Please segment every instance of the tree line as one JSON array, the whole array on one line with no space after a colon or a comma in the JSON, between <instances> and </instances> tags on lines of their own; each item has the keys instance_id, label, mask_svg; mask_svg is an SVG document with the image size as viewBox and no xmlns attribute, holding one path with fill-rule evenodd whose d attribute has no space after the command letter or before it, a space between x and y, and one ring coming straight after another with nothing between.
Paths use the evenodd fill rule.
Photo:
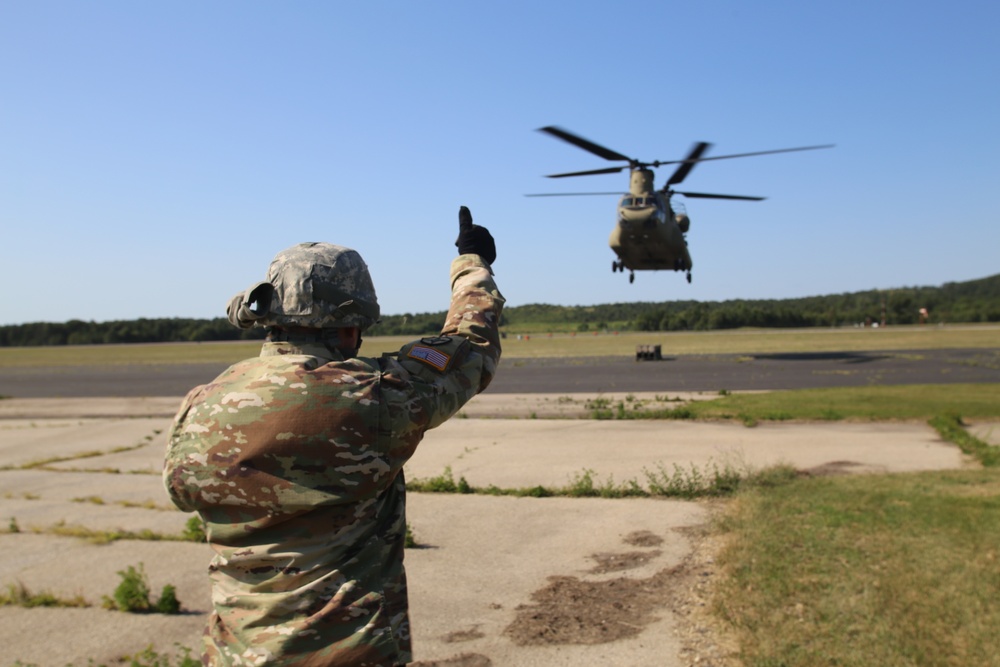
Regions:
<instances>
[{"instance_id":1,"label":"tree line","mask_svg":"<svg viewBox=\"0 0 1000 667\"><path fill-rule=\"evenodd\" d=\"M718 302L678 301L657 303L641 302L578 306L530 304L505 308L501 325L512 332L523 326L545 326L554 331L579 331L609 329L624 331L663 331L728 329L744 327L778 328L833 327L880 323L891 324L1000 322L1000 274L988 278L933 287L912 287L780 300L731 300ZM62 323L41 322L0 326L0 347L234 340L264 338L262 329L239 330L222 317L211 319L164 318L101 322L74 320ZM387 315L367 332L367 336L424 335L438 333L444 324L446 311L432 313Z\"/></svg>"}]
</instances>

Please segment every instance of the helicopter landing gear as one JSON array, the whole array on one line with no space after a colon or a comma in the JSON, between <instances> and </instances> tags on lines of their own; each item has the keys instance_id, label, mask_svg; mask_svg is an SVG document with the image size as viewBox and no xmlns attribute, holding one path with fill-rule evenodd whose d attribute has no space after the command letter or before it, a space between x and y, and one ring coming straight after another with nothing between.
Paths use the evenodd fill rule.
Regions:
<instances>
[{"instance_id":1,"label":"helicopter landing gear","mask_svg":"<svg viewBox=\"0 0 1000 667\"><path fill-rule=\"evenodd\" d=\"M692 275L690 271L688 271L686 275L686 279L689 284L692 282Z\"/></svg>"},{"instance_id":2,"label":"helicopter landing gear","mask_svg":"<svg viewBox=\"0 0 1000 667\"><path fill-rule=\"evenodd\" d=\"M623 261L617 260L612 261L612 272L624 272L626 268ZM630 270L629 281L631 283L633 283L635 279L634 271Z\"/></svg>"}]
</instances>

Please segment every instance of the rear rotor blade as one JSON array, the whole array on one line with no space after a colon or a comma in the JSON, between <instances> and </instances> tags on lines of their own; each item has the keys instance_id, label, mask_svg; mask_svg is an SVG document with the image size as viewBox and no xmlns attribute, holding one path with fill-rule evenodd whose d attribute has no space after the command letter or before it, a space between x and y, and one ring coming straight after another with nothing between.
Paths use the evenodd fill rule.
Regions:
<instances>
[{"instance_id":1,"label":"rear rotor blade","mask_svg":"<svg viewBox=\"0 0 1000 667\"><path fill-rule=\"evenodd\" d=\"M599 145L555 126L546 126L538 130L565 141L605 159L614 161L619 160L631 162L631 158Z\"/></svg>"},{"instance_id":2,"label":"rear rotor blade","mask_svg":"<svg viewBox=\"0 0 1000 667\"><path fill-rule=\"evenodd\" d=\"M753 201L760 201L766 199L763 197L732 195L718 194L692 192L670 191L674 194L679 194L688 197L695 198L718 199L742 200Z\"/></svg>"},{"instance_id":3,"label":"rear rotor blade","mask_svg":"<svg viewBox=\"0 0 1000 667\"><path fill-rule=\"evenodd\" d=\"M712 145L706 142L700 142L695 144L691 151L685 160L677 169L667 182L665 187L672 185L681 183L705 152Z\"/></svg>"}]
</instances>

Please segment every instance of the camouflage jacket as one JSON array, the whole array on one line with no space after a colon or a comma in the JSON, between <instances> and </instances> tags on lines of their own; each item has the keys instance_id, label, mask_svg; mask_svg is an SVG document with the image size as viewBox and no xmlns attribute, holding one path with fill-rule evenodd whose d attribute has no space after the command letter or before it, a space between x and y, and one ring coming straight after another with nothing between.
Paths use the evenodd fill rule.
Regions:
<instances>
[{"instance_id":1,"label":"camouflage jacket","mask_svg":"<svg viewBox=\"0 0 1000 667\"><path fill-rule=\"evenodd\" d=\"M200 513L215 556L210 566L214 610L205 633L205 662L214 665L389 665L411 661L403 551L406 530L404 466L427 430L440 425L491 382L501 354L497 327L503 303L488 266L477 255L461 255L451 264L452 301L441 335L412 342L391 356L346 358L320 344L265 343L259 357L237 363L208 384L194 388L184 400L170 431L163 480L176 507Z\"/></svg>"}]
</instances>

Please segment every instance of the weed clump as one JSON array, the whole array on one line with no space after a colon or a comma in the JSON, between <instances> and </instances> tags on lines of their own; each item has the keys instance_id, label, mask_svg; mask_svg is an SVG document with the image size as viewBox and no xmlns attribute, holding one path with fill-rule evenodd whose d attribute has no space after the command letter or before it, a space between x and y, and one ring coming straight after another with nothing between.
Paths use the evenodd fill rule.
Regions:
<instances>
[{"instance_id":1,"label":"weed clump","mask_svg":"<svg viewBox=\"0 0 1000 667\"><path fill-rule=\"evenodd\" d=\"M417 548L419 544L416 539L415 535L409 522L407 521L405 531L404 548Z\"/></svg>"},{"instance_id":2,"label":"weed clump","mask_svg":"<svg viewBox=\"0 0 1000 667\"><path fill-rule=\"evenodd\" d=\"M721 466L711 461L703 470L694 465L686 469L675 463L669 473L663 464L658 464L656 471L644 470L651 495L689 499L701 497L716 497L730 495L737 491L744 480L744 475L729 463Z\"/></svg>"},{"instance_id":3,"label":"weed clump","mask_svg":"<svg viewBox=\"0 0 1000 667\"><path fill-rule=\"evenodd\" d=\"M26 608L43 607L72 607L81 608L91 606L79 595L72 598L60 598L48 591L32 593L23 583L19 582L15 584L9 584L5 592L0 591L0 606L17 606Z\"/></svg>"},{"instance_id":4,"label":"weed clump","mask_svg":"<svg viewBox=\"0 0 1000 667\"><path fill-rule=\"evenodd\" d=\"M462 476L457 483L454 479L451 467L447 466L442 474L425 480L414 480L407 483L407 489L416 492L439 493L453 493L468 494L474 492L466 479Z\"/></svg>"},{"instance_id":5,"label":"weed clump","mask_svg":"<svg viewBox=\"0 0 1000 667\"><path fill-rule=\"evenodd\" d=\"M179 614L181 610L181 605L176 596L176 588L170 584L165 585L156 603L151 602L149 584L141 562L138 569L131 565L125 570L117 572L122 579L115 590L112 597L104 596L102 603L106 609L116 610L132 613L146 613L155 612L167 614Z\"/></svg>"},{"instance_id":6,"label":"weed clump","mask_svg":"<svg viewBox=\"0 0 1000 667\"><path fill-rule=\"evenodd\" d=\"M187 520L184 531L182 533L182 539L186 541L197 542L207 542L206 525L203 519L199 515L194 515Z\"/></svg>"},{"instance_id":7,"label":"weed clump","mask_svg":"<svg viewBox=\"0 0 1000 667\"><path fill-rule=\"evenodd\" d=\"M590 469L585 469L582 473L578 473L560 495L565 495L571 497L595 497L608 498L641 497L649 495L633 479L621 485L616 485L611 475L602 483L596 482L596 472Z\"/></svg>"},{"instance_id":8,"label":"weed clump","mask_svg":"<svg viewBox=\"0 0 1000 667\"><path fill-rule=\"evenodd\" d=\"M721 464L710 461L703 468L693 464L687 469L675 463L671 472L661 462L655 471L644 470L647 486L645 487L633 478L617 484L611 476L602 481L594 470L587 469L575 474L566 486L551 488L540 485L518 488L503 488L492 485L485 487L473 487L463 478L455 482L450 468L446 468L443 474L433 478L412 480L407 483L407 490L413 492L452 493L541 498L554 497L597 498L609 499L663 497L688 499L729 496L742 489L756 487L777 487L794 480L798 474L793 466L780 465L758 470L746 466L739 468L729 463Z\"/></svg>"},{"instance_id":9,"label":"weed clump","mask_svg":"<svg viewBox=\"0 0 1000 667\"><path fill-rule=\"evenodd\" d=\"M697 415L692 409L686 406L679 406L675 408L651 409L644 409L642 402L629 402L631 409L627 408L625 402L620 401L612 407L605 399L604 403L596 401L587 404L591 419L602 420L685 420L695 419Z\"/></svg>"},{"instance_id":10,"label":"weed clump","mask_svg":"<svg viewBox=\"0 0 1000 667\"><path fill-rule=\"evenodd\" d=\"M155 605L155 609L158 613L171 615L175 615L181 613L181 605L176 596L176 588L170 584L166 584L162 590L161 594Z\"/></svg>"}]
</instances>

